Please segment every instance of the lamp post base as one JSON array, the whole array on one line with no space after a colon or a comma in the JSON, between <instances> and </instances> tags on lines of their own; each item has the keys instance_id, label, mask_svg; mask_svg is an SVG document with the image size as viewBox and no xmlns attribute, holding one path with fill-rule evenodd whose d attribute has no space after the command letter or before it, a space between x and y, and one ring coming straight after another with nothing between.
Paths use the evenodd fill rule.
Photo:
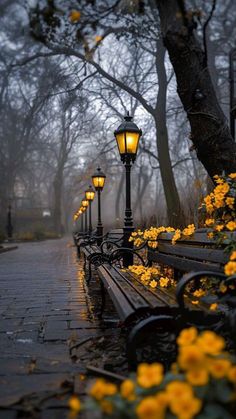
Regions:
<instances>
[{"instance_id":1,"label":"lamp post base","mask_svg":"<svg viewBox=\"0 0 236 419\"><path fill-rule=\"evenodd\" d=\"M133 250L133 242L130 242L129 239L131 234L134 230L134 227L132 226L124 226L123 230L124 234L123 241L123 247ZM123 258L123 264L125 268L128 268L128 266L133 265L133 254L130 252L125 252Z\"/></svg>"}]
</instances>

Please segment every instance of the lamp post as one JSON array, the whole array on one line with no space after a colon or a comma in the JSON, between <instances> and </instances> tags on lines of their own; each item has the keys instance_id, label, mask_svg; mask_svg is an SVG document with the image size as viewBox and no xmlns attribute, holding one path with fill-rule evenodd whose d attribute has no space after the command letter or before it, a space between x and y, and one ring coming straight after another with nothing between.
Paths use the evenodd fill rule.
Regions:
<instances>
[{"instance_id":1,"label":"lamp post","mask_svg":"<svg viewBox=\"0 0 236 419\"><path fill-rule=\"evenodd\" d=\"M82 205L84 209L85 217L85 223L84 230L86 234L88 229L87 220L87 208L89 204L88 200L84 199L82 201Z\"/></svg>"},{"instance_id":2,"label":"lamp post","mask_svg":"<svg viewBox=\"0 0 236 419\"><path fill-rule=\"evenodd\" d=\"M132 118L128 112L124 119L125 120L114 133L119 151L121 160L125 166L126 174L126 203L124 223L124 227L123 229L124 233L123 246L129 248L133 249L133 243L129 242L129 238L134 229L133 224L132 212L131 205L131 170L132 164L135 161L139 142L142 132L137 125L132 122ZM124 254L123 261L124 266L127 267L133 264L133 256L130 252L126 254Z\"/></svg>"},{"instance_id":3,"label":"lamp post","mask_svg":"<svg viewBox=\"0 0 236 419\"><path fill-rule=\"evenodd\" d=\"M235 139L235 129L236 109L236 48L234 48L230 51L229 58L229 71L230 91L230 131L233 138Z\"/></svg>"},{"instance_id":4,"label":"lamp post","mask_svg":"<svg viewBox=\"0 0 236 419\"><path fill-rule=\"evenodd\" d=\"M105 182L106 176L102 171L100 167L99 166L93 175L92 174L92 179L93 185L98 194L98 213L97 232L97 236L98 236L97 240L97 244L100 245L102 242L103 231L103 227L101 217L101 193L103 189Z\"/></svg>"},{"instance_id":5,"label":"lamp post","mask_svg":"<svg viewBox=\"0 0 236 419\"><path fill-rule=\"evenodd\" d=\"M13 229L11 213L11 204L8 205L7 220L7 224L6 229L7 227L7 232L8 240L11 240L12 238Z\"/></svg>"},{"instance_id":6,"label":"lamp post","mask_svg":"<svg viewBox=\"0 0 236 419\"><path fill-rule=\"evenodd\" d=\"M91 208L92 202L94 198L95 194L95 192L92 187L93 186L89 186L89 187L85 192L85 196L89 203L89 234L93 233L92 232L92 213Z\"/></svg>"},{"instance_id":7,"label":"lamp post","mask_svg":"<svg viewBox=\"0 0 236 419\"><path fill-rule=\"evenodd\" d=\"M83 211L81 206L78 211L79 216L80 220L80 227L79 227L81 232L83 232Z\"/></svg>"}]
</instances>

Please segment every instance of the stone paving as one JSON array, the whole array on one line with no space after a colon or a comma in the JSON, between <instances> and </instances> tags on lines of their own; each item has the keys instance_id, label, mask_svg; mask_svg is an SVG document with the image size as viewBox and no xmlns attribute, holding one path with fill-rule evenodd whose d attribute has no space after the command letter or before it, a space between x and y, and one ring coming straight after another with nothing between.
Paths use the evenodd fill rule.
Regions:
<instances>
[{"instance_id":1,"label":"stone paving","mask_svg":"<svg viewBox=\"0 0 236 419\"><path fill-rule=\"evenodd\" d=\"M41 242L20 244L17 250L0 255L0 362L0 419L32 418L49 419L59 419L67 417L67 399L72 392L84 393L83 375L86 371L86 362L93 357L94 348L84 347L82 353L78 352L82 342L101 342L107 334L110 341L110 336L113 332L117 333L116 323L111 319L111 323L107 327L99 322L84 280L82 265L77 259L76 251L70 239L61 239Z\"/></svg>"}]
</instances>

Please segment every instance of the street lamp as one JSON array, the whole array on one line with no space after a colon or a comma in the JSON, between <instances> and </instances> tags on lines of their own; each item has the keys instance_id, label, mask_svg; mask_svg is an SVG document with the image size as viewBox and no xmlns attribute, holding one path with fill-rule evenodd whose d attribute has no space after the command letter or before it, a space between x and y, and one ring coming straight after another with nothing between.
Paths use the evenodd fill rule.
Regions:
<instances>
[{"instance_id":1,"label":"street lamp","mask_svg":"<svg viewBox=\"0 0 236 419\"><path fill-rule=\"evenodd\" d=\"M92 232L92 219L91 208L92 202L94 198L95 194L95 192L92 187L93 186L89 186L89 187L85 192L85 196L89 203L89 234L93 233Z\"/></svg>"},{"instance_id":2,"label":"street lamp","mask_svg":"<svg viewBox=\"0 0 236 419\"><path fill-rule=\"evenodd\" d=\"M85 199L83 199L82 202L82 207L84 208L85 218L85 232L87 233L88 228L87 223L87 208L89 204L89 201Z\"/></svg>"},{"instance_id":3,"label":"street lamp","mask_svg":"<svg viewBox=\"0 0 236 419\"><path fill-rule=\"evenodd\" d=\"M235 129L236 109L236 48L234 48L230 51L229 58L229 70L230 90L230 129L232 137L235 139Z\"/></svg>"},{"instance_id":4,"label":"street lamp","mask_svg":"<svg viewBox=\"0 0 236 419\"><path fill-rule=\"evenodd\" d=\"M100 167L99 166L93 175L92 174L92 179L93 185L98 194L98 213L97 232L97 236L98 236L97 240L97 244L100 245L102 242L103 231L103 227L101 219L101 192L103 189L105 182L106 176L102 171Z\"/></svg>"},{"instance_id":5,"label":"street lamp","mask_svg":"<svg viewBox=\"0 0 236 419\"><path fill-rule=\"evenodd\" d=\"M124 119L125 120L114 133L122 162L124 163L126 172L126 203L124 225L123 229L124 233L123 246L128 248L132 248L133 246L132 242L129 242L129 238L134 229L133 224L132 212L131 205L131 167L134 162L136 158L137 151L139 142L142 132L137 125L132 122L132 118L128 112ZM133 255L130 253L126 253L123 258L123 263L125 267L133 264Z\"/></svg>"}]
</instances>

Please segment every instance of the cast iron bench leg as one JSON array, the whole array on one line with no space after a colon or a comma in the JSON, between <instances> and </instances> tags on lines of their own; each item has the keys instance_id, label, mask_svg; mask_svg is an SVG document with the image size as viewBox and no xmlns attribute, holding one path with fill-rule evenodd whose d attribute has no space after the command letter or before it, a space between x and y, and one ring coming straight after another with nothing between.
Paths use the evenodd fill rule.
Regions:
<instances>
[{"instance_id":1,"label":"cast iron bench leg","mask_svg":"<svg viewBox=\"0 0 236 419\"><path fill-rule=\"evenodd\" d=\"M153 315L141 321L134 326L130 333L128 337L127 344L127 354L128 364L131 369L134 370L136 369L138 361L137 359L136 348L138 341L139 337L145 329L153 329L156 327L161 327L165 331L165 326L169 326L171 321L173 323L173 331L174 329L174 320L172 316L166 315Z\"/></svg>"}]
</instances>

